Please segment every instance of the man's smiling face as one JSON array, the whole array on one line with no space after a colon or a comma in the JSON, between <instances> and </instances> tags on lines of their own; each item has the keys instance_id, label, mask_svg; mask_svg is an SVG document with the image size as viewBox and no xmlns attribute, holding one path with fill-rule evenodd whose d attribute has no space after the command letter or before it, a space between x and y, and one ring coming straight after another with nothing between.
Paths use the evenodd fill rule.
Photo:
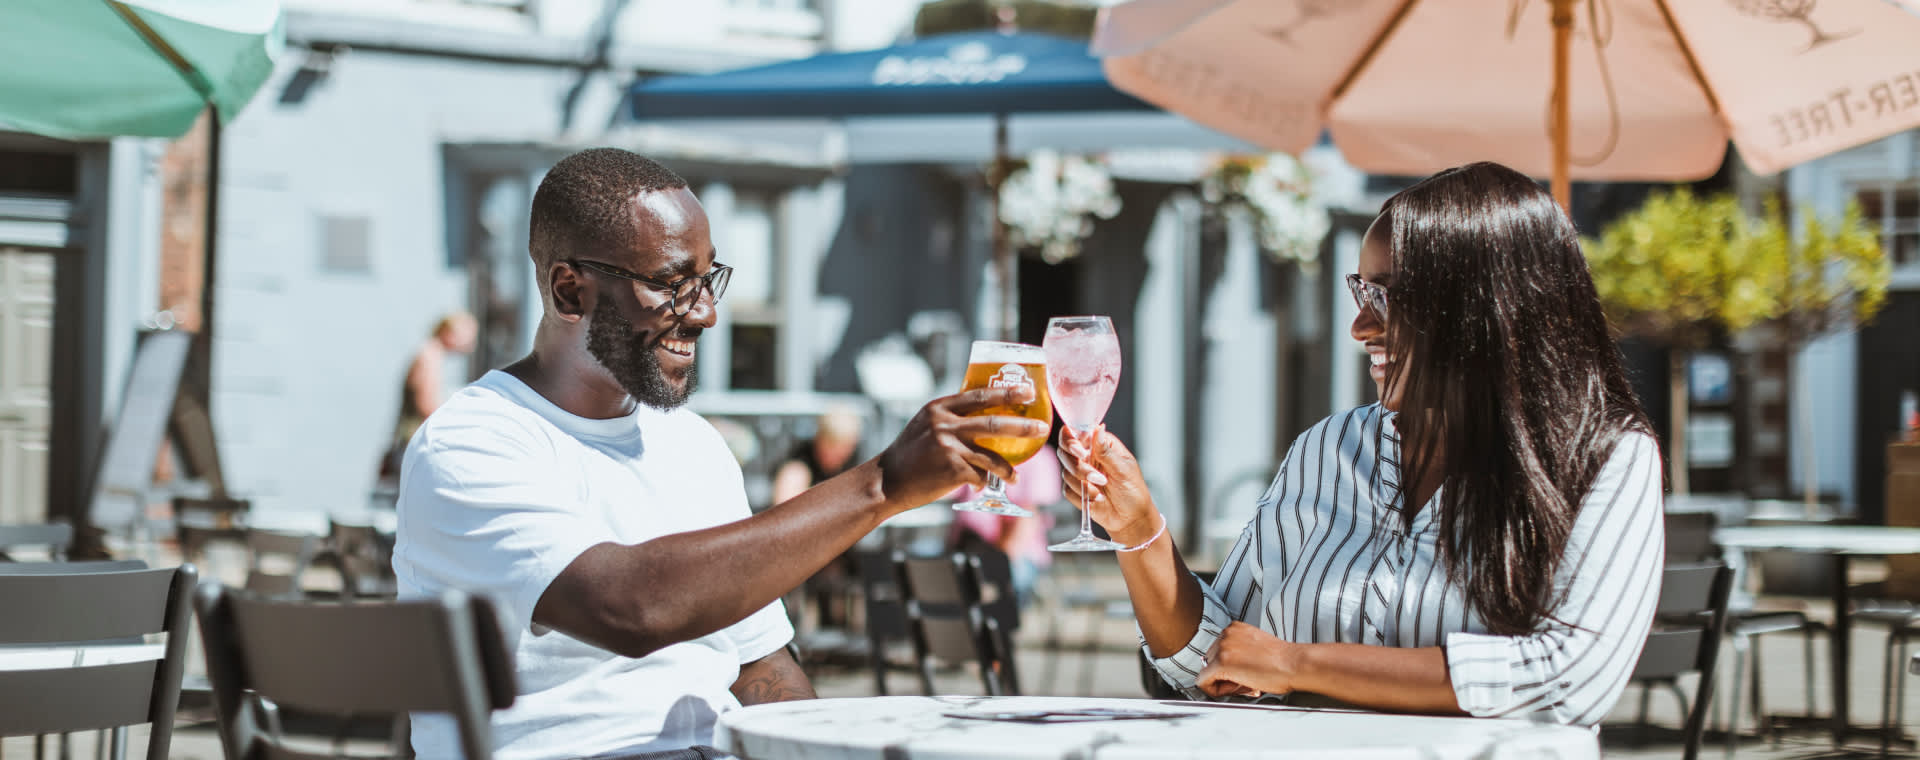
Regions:
<instances>
[{"instance_id":1,"label":"man's smiling face","mask_svg":"<svg viewBox=\"0 0 1920 760\"><path fill-rule=\"evenodd\" d=\"M659 409L671 409L683 405L697 385L696 342L702 330L715 324L714 299L703 289L683 314L675 315L672 296L663 289L589 270L586 275L599 283L598 294L587 328L587 350L637 402ZM676 282L691 276L707 274L714 267L714 251L708 220L695 196L685 188L640 193L630 205L635 233L632 250L610 251L598 262L634 272L659 282Z\"/></svg>"}]
</instances>

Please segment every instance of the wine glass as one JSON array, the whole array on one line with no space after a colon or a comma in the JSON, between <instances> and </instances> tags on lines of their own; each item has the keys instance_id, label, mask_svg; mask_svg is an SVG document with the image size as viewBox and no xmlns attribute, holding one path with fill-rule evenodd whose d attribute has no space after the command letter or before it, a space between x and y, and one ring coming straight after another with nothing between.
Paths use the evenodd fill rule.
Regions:
<instances>
[{"instance_id":1,"label":"wine glass","mask_svg":"<svg viewBox=\"0 0 1920 760\"><path fill-rule=\"evenodd\" d=\"M969 363L962 390L1030 386L1034 391L1034 399L1030 403L988 407L969 416L1023 416L1051 424L1045 355L1040 347L1024 344L993 341L974 341L971 347ZM1032 512L1017 505L1006 494L1002 480L991 472L987 477L986 487L971 500L953 505L954 509L1019 517L1032 516ZM1017 466L1036 455L1046 443L1045 438L1004 437L983 436L974 440L976 444L1003 457L1009 464Z\"/></svg>"},{"instance_id":2,"label":"wine glass","mask_svg":"<svg viewBox=\"0 0 1920 760\"><path fill-rule=\"evenodd\" d=\"M1122 363L1120 348L1110 319L1103 316L1073 316L1051 318L1042 345L1048 368L1047 381L1055 409L1065 424L1083 436L1096 428L1108 410L1116 391ZM1104 551L1123 548L1122 544L1096 537L1092 532L1090 515L1084 502L1086 486L1083 482L1080 533L1068 541L1047 547L1051 551Z\"/></svg>"}]
</instances>

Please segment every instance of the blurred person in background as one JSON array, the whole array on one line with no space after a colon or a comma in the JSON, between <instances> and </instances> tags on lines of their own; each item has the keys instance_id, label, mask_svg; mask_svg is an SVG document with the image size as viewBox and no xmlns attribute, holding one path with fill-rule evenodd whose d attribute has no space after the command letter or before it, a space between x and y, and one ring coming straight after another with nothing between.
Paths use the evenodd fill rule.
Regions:
<instances>
[{"instance_id":1,"label":"blurred person in background","mask_svg":"<svg viewBox=\"0 0 1920 760\"><path fill-rule=\"evenodd\" d=\"M448 358L453 354L468 355L474 350L478 334L477 322L472 315L464 311L454 311L442 317L436 324L428 338L418 347L409 363L402 388L401 405L380 473L382 479L398 478L400 461L409 440L426 418L441 406L449 391L446 366Z\"/></svg>"},{"instance_id":2,"label":"blurred person in background","mask_svg":"<svg viewBox=\"0 0 1920 760\"><path fill-rule=\"evenodd\" d=\"M1441 172L1389 198L1364 238L1357 272L1347 277L1359 311L1349 331L1367 349L1380 402L1333 415L1297 438L1253 517L1209 588L1187 571L1131 453L1112 434L1062 435L1069 494L1086 486L1091 516L1127 547L1117 553L1149 657L1165 681L1196 699L1276 697L1291 704L1333 704L1398 712L1520 717L1570 725L1594 726L1609 712L1628 680L1651 625L1663 561L1662 461L1649 423L1630 387L1569 217L1535 181L1498 164L1480 163Z\"/></svg>"},{"instance_id":3,"label":"blurred person in background","mask_svg":"<svg viewBox=\"0 0 1920 760\"><path fill-rule=\"evenodd\" d=\"M1010 500L1033 511L1035 516L1022 518L956 509L948 543L956 550L973 551L983 544L1007 555L1012 573L1012 585L1020 605L1024 607L1031 601L1033 588L1040 573L1050 566L1052 554L1047 548L1047 536L1053 524L1053 518L1047 507L1057 504L1062 498L1060 461L1053 446L1049 444L1016 468L1020 481L1005 487ZM966 486L950 496L952 501L963 502L974 498L975 489Z\"/></svg>"},{"instance_id":4,"label":"blurred person in background","mask_svg":"<svg viewBox=\"0 0 1920 760\"><path fill-rule=\"evenodd\" d=\"M514 705L491 716L497 757L511 760L590 757L695 760L718 755L710 746L718 714L748 704L813 697L812 685L786 649L794 633L779 599L888 518L993 474L1015 478L1013 467L972 442L979 436L1045 437L1047 425L1027 418L966 415L998 405L1031 402L1028 389L985 389L939 398L922 407L885 451L785 502L752 515L739 465L715 428L683 406L696 384L696 346L703 331L712 326L731 269L718 262L706 215L684 180L656 162L618 149L592 149L564 158L545 175L533 197L529 248L544 309L531 354L457 392L422 424L407 447L401 474L395 568L403 598L431 597L453 588L496 599L520 690ZM446 715L413 715L412 745L419 758L456 756L455 729Z\"/></svg>"},{"instance_id":5,"label":"blurred person in background","mask_svg":"<svg viewBox=\"0 0 1920 760\"><path fill-rule=\"evenodd\" d=\"M813 486L845 471L861 461L856 458L862 439L863 421L858 411L844 404L834 404L817 416L814 437L798 444L775 473L771 490L773 503L788 501ZM821 626L840 628L847 626L846 611L854 568L850 555L844 553L807 581L804 588L813 601Z\"/></svg>"}]
</instances>

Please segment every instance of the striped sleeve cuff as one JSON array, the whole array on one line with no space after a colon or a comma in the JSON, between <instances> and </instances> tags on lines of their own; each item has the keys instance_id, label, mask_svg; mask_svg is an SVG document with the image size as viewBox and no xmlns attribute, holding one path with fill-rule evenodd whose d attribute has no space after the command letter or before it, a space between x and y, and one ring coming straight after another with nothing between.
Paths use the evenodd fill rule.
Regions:
<instances>
[{"instance_id":1,"label":"striped sleeve cuff","mask_svg":"<svg viewBox=\"0 0 1920 760\"><path fill-rule=\"evenodd\" d=\"M1153 657L1142 636L1142 650L1164 680L1191 699L1204 700L1209 699L1196 685L1198 674L1205 665L1205 655L1219 638L1223 630L1234 621L1223 604L1210 587L1203 583L1203 615L1194 636L1185 646L1164 658Z\"/></svg>"},{"instance_id":2,"label":"striped sleeve cuff","mask_svg":"<svg viewBox=\"0 0 1920 760\"><path fill-rule=\"evenodd\" d=\"M1513 702L1515 649L1513 640L1508 637L1457 632L1446 635L1445 655L1449 669L1449 676L1459 707L1474 717L1487 717L1502 714Z\"/></svg>"}]
</instances>

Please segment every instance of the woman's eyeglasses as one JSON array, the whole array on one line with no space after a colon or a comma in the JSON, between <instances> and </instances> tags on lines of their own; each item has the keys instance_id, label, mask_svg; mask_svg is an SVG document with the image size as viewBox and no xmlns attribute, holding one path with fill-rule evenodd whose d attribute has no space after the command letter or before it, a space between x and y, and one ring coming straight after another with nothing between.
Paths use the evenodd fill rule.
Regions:
<instances>
[{"instance_id":1,"label":"woman's eyeglasses","mask_svg":"<svg viewBox=\"0 0 1920 760\"><path fill-rule=\"evenodd\" d=\"M715 262L708 273L701 275L692 275L673 282L664 282L634 272L597 261L573 259L567 262L570 266L596 271L606 275L639 283L671 295L670 308L675 316L682 316L689 312L697 301L703 288L710 292L716 304L726 290L731 277L732 267Z\"/></svg>"},{"instance_id":2,"label":"woman's eyeglasses","mask_svg":"<svg viewBox=\"0 0 1920 760\"><path fill-rule=\"evenodd\" d=\"M1362 309L1371 309L1384 322L1388 313L1388 300L1386 287L1363 279L1356 273L1346 275L1346 282L1358 307Z\"/></svg>"}]
</instances>

